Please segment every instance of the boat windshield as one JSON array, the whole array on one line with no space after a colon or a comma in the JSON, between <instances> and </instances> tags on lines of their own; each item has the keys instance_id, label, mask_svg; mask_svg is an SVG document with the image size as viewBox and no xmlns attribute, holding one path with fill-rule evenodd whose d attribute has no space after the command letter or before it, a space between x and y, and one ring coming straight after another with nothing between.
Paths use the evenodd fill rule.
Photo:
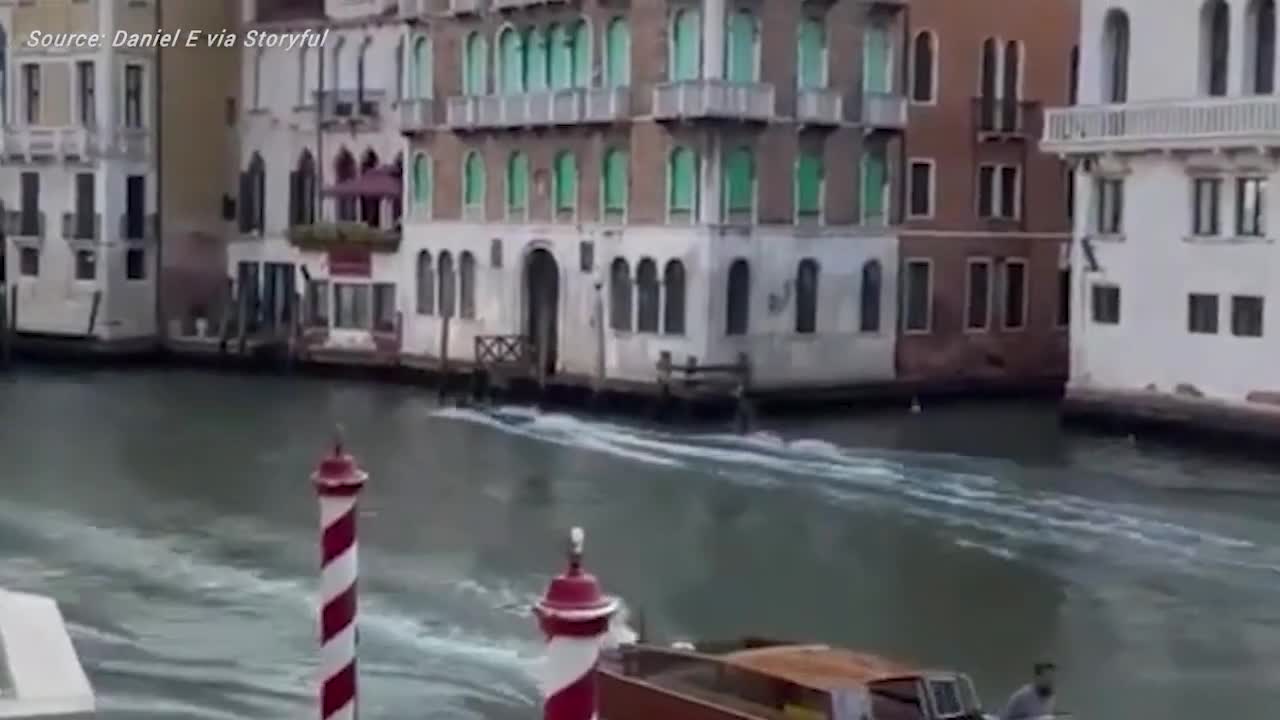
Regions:
<instances>
[{"instance_id":1,"label":"boat windshield","mask_svg":"<svg viewBox=\"0 0 1280 720\"><path fill-rule=\"evenodd\" d=\"M972 682L967 676L959 675L940 675L927 678L928 695L931 703L932 717L938 720L945 720L970 716L979 709L978 700Z\"/></svg>"}]
</instances>

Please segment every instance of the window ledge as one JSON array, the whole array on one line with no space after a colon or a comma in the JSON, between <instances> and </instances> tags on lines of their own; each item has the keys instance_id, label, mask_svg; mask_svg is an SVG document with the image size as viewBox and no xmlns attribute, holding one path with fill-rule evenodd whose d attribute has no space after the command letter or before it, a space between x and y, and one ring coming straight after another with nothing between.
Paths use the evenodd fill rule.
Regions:
<instances>
[{"instance_id":1,"label":"window ledge","mask_svg":"<svg viewBox=\"0 0 1280 720\"><path fill-rule=\"evenodd\" d=\"M1184 241L1190 244L1205 245L1240 245L1263 244L1274 244L1275 239L1267 236L1228 235L1208 236L1191 235L1185 237Z\"/></svg>"},{"instance_id":2,"label":"window ledge","mask_svg":"<svg viewBox=\"0 0 1280 720\"><path fill-rule=\"evenodd\" d=\"M1126 236L1122 233L1096 233L1088 236L1087 239L1092 242L1117 243L1121 243L1126 240Z\"/></svg>"},{"instance_id":3,"label":"window ledge","mask_svg":"<svg viewBox=\"0 0 1280 720\"><path fill-rule=\"evenodd\" d=\"M903 335L921 336L933 334L932 333L931 329L905 329L902 332Z\"/></svg>"}]
</instances>

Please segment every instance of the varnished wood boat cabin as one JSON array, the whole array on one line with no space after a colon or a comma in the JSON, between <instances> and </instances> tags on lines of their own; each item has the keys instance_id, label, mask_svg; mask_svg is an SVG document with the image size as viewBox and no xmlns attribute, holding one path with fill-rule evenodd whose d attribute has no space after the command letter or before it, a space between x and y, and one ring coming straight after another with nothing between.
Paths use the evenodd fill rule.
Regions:
<instances>
[{"instance_id":1,"label":"varnished wood boat cabin","mask_svg":"<svg viewBox=\"0 0 1280 720\"><path fill-rule=\"evenodd\" d=\"M920 670L872 655L820 645L798 645L749 638L735 644L699 645L696 650L640 644L624 646L605 657L599 676L600 717L607 720L978 720L984 717L972 681L965 675L953 672Z\"/></svg>"}]
</instances>

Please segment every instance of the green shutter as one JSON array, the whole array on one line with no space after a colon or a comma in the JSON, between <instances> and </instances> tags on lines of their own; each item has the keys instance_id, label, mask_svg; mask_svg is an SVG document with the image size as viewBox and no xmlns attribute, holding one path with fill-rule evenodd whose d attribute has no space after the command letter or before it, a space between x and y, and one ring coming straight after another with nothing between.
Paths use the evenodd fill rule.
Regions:
<instances>
[{"instance_id":1,"label":"green shutter","mask_svg":"<svg viewBox=\"0 0 1280 720\"><path fill-rule=\"evenodd\" d=\"M509 28L502 32L499 51L501 65L498 92L508 94L516 94L524 92L524 55L522 39L518 32Z\"/></svg>"},{"instance_id":2,"label":"green shutter","mask_svg":"<svg viewBox=\"0 0 1280 720\"><path fill-rule=\"evenodd\" d=\"M673 150L669 160L668 179L670 197L669 201L670 211L693 212L696 194L696 161L693 152L687 148L680 147Z\"/></svg>"},{"instance_id":3,"label":"green shutter","mask_svg":"<svg viewBox=\"0 0 1280 720\"><path fill-rule=\"evenodd\" d=\"M572 59L571 55L572 47L569 31L563 25L553 25L549 34L549 82L551 87L555 89L563 89L571 87L572 81Z\"/></svg>"},{"instance_id":4,"label":"green shutter","mask_svg":"<svg viewBox=\"0 0 1280 720\"><path fill-rule=\"evenodd\" d=\"M604 167L604 202L605 210L609 212L625 212L627 204L628 176L628 159L626 151L616 148L612 148L606 152Z\"/></svg>"},{"instance_id":5,"label":"green shutter","mask_svg":"<svg viewBox=\"0 0 1280 720\"><path fill-rule=\"evenodd\" d=\"M884 93L889 92L891 87L889 75L890 43L888 30L881 26L868 26L864 32L863 83L864 90L869 92Z\"/></svg>"},{"instance_id":6,"label":"green shutter","mask_svg":"<svg viewBox=\"0 0 1280 720\"><path fill-rule=\"evenodd\" d=\"M724 181L726 192L726 207L731 212L748 212L752 210L754 197L754 159L750 149L743 147L734 150L725 158Z\"/></svg>"},{"instance_id":7,"label":"green shutter","mask_svg":"<svg viewBox=\"0 0 1280 720\"><path fill-rule=\"evenodd\" d=\"M628 22L625 18L618 17L612 20L608 27L606 37L606 82L609 87L621 87L629 85L630 66L630 34Z\"/></svg>"},{"instance_id":8,"label":"green shutter","mask_svg":"<svg viewBox=\"0 0 1280 720\"><path fill-rule=\"evenodd\" d=\"M464 205L469 208L482 206L485 181L483 160L478 152L473 151L467 156L464 175Z\"/></svg>"},{"instance_id":9,"label":"green shutter","mask_svg":"<svg viewBox=\"0 0 1280 720\"><path fill-rule=\"evenodd\" d=\"M862 158L862 215L864 222L872 222L882 220L884 216L885 182L886 171L885 166L885 160L881 151L877 148L868 148Z\"/></svg>"},{"instance_id":10,"label":"green shutter","mask_svg":"<svg viewBox=\"0 0 1280 720\"><path fill-rule=\"evenodd\" d=\"M536 92L546 90L548 85L547 77L548 69L547 38L539 28L532 28L527 32L524 44L526 55L524 64L525 74L525 86L529 92Z\"/></svg>"},{"instance_id":11,"label":"green shutter","mask_svg":"<svg viewBox=\"0 0 1280 720\"><path fill-rule=\"evenodd\" d=\"M414 44L412 66L413 79L411 85L413 98L426 98L431 96L431 81L430 52L427 38L419 37Z\"/></svg>"},{"instance_id":12,"label":"green shutter","mask_svg":"<svg viewBox=\"0 0 1280 720\"><path fill-rule=\"evenodd\" d=\"M576 161L573 154L566 151L557 155L555 163L554 191L555 195L555 206L557 211L573 210L576 206L577 192L577 175Z\"/></svg>"},{"instance_id":13,"label":"green shutter","mask_svg":"<svg viewBox=\"0 0 1280 720\"><path fill-rule=\"evenodd\" d=\"M528 166L528 160L526 155L517 151L511 155L508 162L506 183L507 195L507 206L509 211L523 211L526 207L527 196Z\"/></svg>"},{"instance_id":14,"label":"green shutter","mask_svg":"<svg viewBox=\"0 0 1280 720\"><path fill-rule=\"evenodd\" d=\"M591 85L592 75L591 48L590 33L587 25L583 20L574 24L572 40L572 86L577 87L587 87Z\"/></svg>"},{"instance_id":15,"label":"green shutter","mask_svg":"<svg viewBox=\"0 0 1280 720\"><path fill-rule=\"evenodd\" d=\"M801 215L817 215L821 213L823 173L822 161L820 157L808 152L804 152L799 155L796 164L795 190L797 213Z\"/></svg>"},{"instance_id":16,"label":"green shutter","mask_svg":"<svg viewBox=\"0 0 1280 720\"><path fill-rule=\"evenodd\" d=\"M701 31L699 15L695 10L678 10L673 23L671 66L669 74L672 81L696 80L700 75L700 49Z\"/></svg>"},{"instance_id":17,"label":"green shutter","mask_svg":"<svg viewBox=\"0 0 1280 720\"><path fill-rule=\"evenodd\" d=\"M487 55L487 41L478 33L473 32L468 38L466 44L466 54L464 60L464 93L470 95L481 95L486 93Z\"/></svg>"},{"instance_id":18,"label":"green shutter","mask_svg":"<svg viewBox=\"0 0 1280 720\"><path fill-rule=\"evenodd\" d=\"M428 206L430 199L430 169L427 157L420 153L415 156L413 166L413 195L415 204L422 208Z\"/></svg>"},{"instance_id":19,"label":"green shutter","mask_svg":"<svg viewBox=\"0 0 1280 720\"><path fill-rule=\"evenodd\" d=\"M757 30L754 16L749 11L736 11L730 16L727 49L727 80L738 83L755 82L755 63Z\"/></svg>"},{"instance_id":20,"label":"green shutter","mask_svg":"<svg viewBox=\"0 0 1280 720\"><path fill-rule=\"evenodd\" d=\"M825 87L825 29L822 22L812 18L805 18L800 25L798 41L798 56L800 87L809 89Z\"/></svg>"}]
</instances>

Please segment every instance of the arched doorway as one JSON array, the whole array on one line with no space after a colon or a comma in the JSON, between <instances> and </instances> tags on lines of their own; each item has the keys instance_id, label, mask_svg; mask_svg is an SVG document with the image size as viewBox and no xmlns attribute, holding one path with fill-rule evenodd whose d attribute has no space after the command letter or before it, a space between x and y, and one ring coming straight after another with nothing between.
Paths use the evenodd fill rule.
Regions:
<instances>
[{"instance_id":1,"label":"arched doorway","mask_svg":"<svg viewBox=\"0 0 1280 720\"><path fill-rule=\"evenodd\" d=\"M554 374L557 362L559 281L559 268L554 256L546 249L536 248L526 256L524 268L525 304L525 335L531 339L537 365L545 375Z\"/></svg>"}]
</instances>

